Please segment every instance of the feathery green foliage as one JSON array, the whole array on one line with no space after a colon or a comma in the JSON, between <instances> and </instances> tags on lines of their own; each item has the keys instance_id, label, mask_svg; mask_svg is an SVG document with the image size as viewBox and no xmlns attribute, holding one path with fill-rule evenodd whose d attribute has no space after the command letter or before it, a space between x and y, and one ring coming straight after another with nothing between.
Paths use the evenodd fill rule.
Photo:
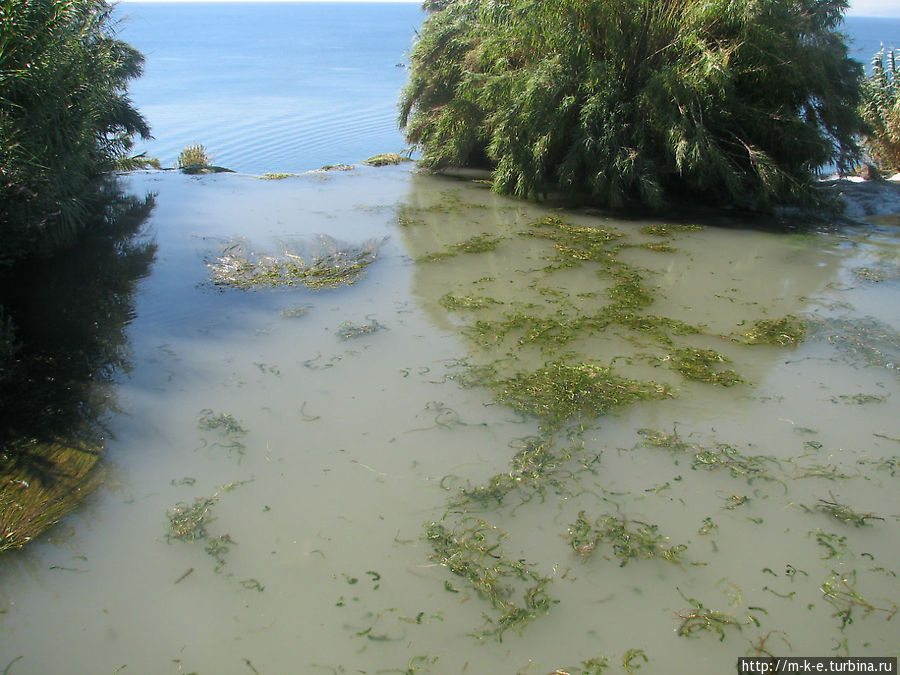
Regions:
<instances>
[{"instance_id":1,"label":"feathery green foliage","mask_svg":"<svg viewBox=\"0 0 900 675\"><path fill-rule=\"evenodd\" d=\"M127 82L141 74L143 57L134 48L115 38L112 8L105 0L0 0L0 234L5 245L0 264L6 264L40 246L67 240L78 227L87 209L86 199L93 189L93 178L115 166L115 160L126 155L136 134L149 139L149 126L132 105L126 93Z\"/></svg>"},{"instance_id":2,"label":"feathery green foliage","mask_svg":"<svg viewBox=\"0 0 900 675\"><path fill-rule=\"evenodd\" d=\"M862 82L862 101L860 107L860 112L865 122L869 124L871 130L865 141L865 149L873 161L881 168L892 170L900 170L900 72L897 67L897 51L893 50L887 52L882 48L872 59L872 74Z\"/></svg>"},{"instance_id":3,"label":"feathery green foliage","mask_svg":"<svg viewBox=\"0 0 900 675\"><path fill-rule=\"evenodd\" d=\"M178 168L183 169L190 169L203 168L208 166L212 163L205 146L195 142L185 147L179 155L177 162Z\"/></svg>"},{"instance_id":4,"label":"feathery green foliage","mask_svg":"<svg viewBox=\"0 0 900 675\"><path fill-rule=\"evenodd\" d=\"M570 194L587 194L600 204L617 207L636 202L659 209L673 195L686 195L709 203L763 209L773 204L813 199L814 169L831 161L848 168L859 154L854 137L863 127L856 110L861 66L850 58L838 27L848 3L844 0L756 0L508 0L444 0L425 4L431 14L413 51L411 78L402 95L400 121L410 141L422 150L422 164L432 169L450 165L486 164L492 167L494 190L534 199L552 183Z\"/></svg>"}]
</instances>

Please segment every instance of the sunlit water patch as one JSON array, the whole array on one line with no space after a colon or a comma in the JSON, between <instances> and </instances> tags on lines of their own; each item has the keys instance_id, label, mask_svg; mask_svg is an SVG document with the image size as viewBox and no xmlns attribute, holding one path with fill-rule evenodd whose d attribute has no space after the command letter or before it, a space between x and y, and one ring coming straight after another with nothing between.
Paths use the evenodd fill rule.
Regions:
<instances>
[{"instance_id":1,"label":"sunlit water patch","mask_svg":"<svg viewBox=\"0 0 900 675\"><path fill-rule=\"evenodd\" d=\"M12 673L123 672L594 672L607 659L613 672L728 672L742 655L896 655L900 427L895 412L900 390L900 308L897 279L859 275L859 268L893 270L898 231L885 221L784 234L702 222L624 221L539 207L496 197L478 184L413 174L403 166L262 181L248 176L135 175L125 179L131 191L158 193L149 228L158 249L152 275L141 281L129 336L134 368L119 384L104 487L40 541L2 559L0 664ZM267 273L267 284L224 284L242 259L255 270L299 259L299 275L346 261L371 252L350 282L313 286ZM229 276L218 275L216 265L228 256Z\"/></svg>"}]
</instances>

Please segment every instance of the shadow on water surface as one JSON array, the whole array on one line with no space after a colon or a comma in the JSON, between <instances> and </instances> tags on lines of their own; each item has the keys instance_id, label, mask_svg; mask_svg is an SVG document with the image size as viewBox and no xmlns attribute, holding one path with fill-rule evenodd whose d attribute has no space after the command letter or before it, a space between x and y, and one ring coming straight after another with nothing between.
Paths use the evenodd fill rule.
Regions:
<instances>
[{"instance_id":1,"label":"shadow on water surface","mask_svg":"<svg viewBox=\"0 0 900 675\"><path fill-rule=\"evenodd\" d=\"M155 206L153 194L141 199L124 193L113 179L102 184L99 205L84 225L83 232L72 245L49 256L27 261L8 271L0 279L0 295L10 342L0 370L0 540L0 550L20 547L72 508L100 480L95 469L104 445L104 416L116 409L111 384L130 368L126 329L134 315L134 293L137 282L149 273L156 254L156 244L142 235L142 227Z\"/></svg>"}]
</instances>

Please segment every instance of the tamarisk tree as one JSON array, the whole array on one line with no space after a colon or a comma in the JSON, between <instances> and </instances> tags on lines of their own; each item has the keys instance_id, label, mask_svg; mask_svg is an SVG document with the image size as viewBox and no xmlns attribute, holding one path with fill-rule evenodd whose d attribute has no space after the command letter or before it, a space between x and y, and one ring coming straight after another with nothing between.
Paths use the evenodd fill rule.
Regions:
<instances>
[{"instance_id":1,"label":"tamarisk tree","mask_svg":"<svg viewBox=\"0 0 900 675\"><path fill-rule=\"evenodd\" d=\"M857 112L862 66L850 58L840 27L848 2L841 0L429 0L424 6L430 13L412 54L411 77L402 94L400 121L410 141L421 150L421 164L432 169L455 165L488 165L493 171L494 190L535 199L551 187L613 208L639 203L657 209L676 198L765 210L776 204L815 201L815 169L830 163L848 169L858 158L857 136L864 129Z\"/></svg>"}]
</instances>

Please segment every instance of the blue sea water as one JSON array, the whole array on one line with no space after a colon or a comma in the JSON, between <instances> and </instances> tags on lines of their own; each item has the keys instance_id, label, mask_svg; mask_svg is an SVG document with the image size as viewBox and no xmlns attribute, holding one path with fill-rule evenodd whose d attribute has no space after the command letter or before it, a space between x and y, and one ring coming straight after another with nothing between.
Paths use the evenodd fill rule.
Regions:
<instances>
[{"instance_id":1,"label":"blue sea water","mask_svg":"<svg viewBox=\"0 0 900 675\"><path fill-rule=\"evenodd\" d=\"M358 162L376 153L402 150L406 145L397 124L397 101L406 81L408 56L425 15L418 4L390 2L307 2L149 3L131 2L118 5L122 38L146 55L144 76L130 85L132 99L151 124L155 140L137 147L172 167L181 148L195 141L204 144L217 164L248 173L305 171L329 164ZM854 57L866 65L882 45L900 47L900 19L849 17L844 25Z\"/></svg>"},{"instance_id":2,"label":"blue sea water","mask_svg":"<svg viewBox=\"0 0 900 675\"><path fill-rule=\"evenodd\" d=\"M129 86L132 99L149 121L155 139L136 148L160 159L164 166L173 166L181 149L193 141L205 145L216 164L249 173L305 171L329 164L358 162L376 153L401 151L406 145L397 124L399 93L407 78L408 54L425 15L418 4L349 2L153 3L119 3L120 37L145 54L145 74Z\"/></svg>"}]
</instances>

